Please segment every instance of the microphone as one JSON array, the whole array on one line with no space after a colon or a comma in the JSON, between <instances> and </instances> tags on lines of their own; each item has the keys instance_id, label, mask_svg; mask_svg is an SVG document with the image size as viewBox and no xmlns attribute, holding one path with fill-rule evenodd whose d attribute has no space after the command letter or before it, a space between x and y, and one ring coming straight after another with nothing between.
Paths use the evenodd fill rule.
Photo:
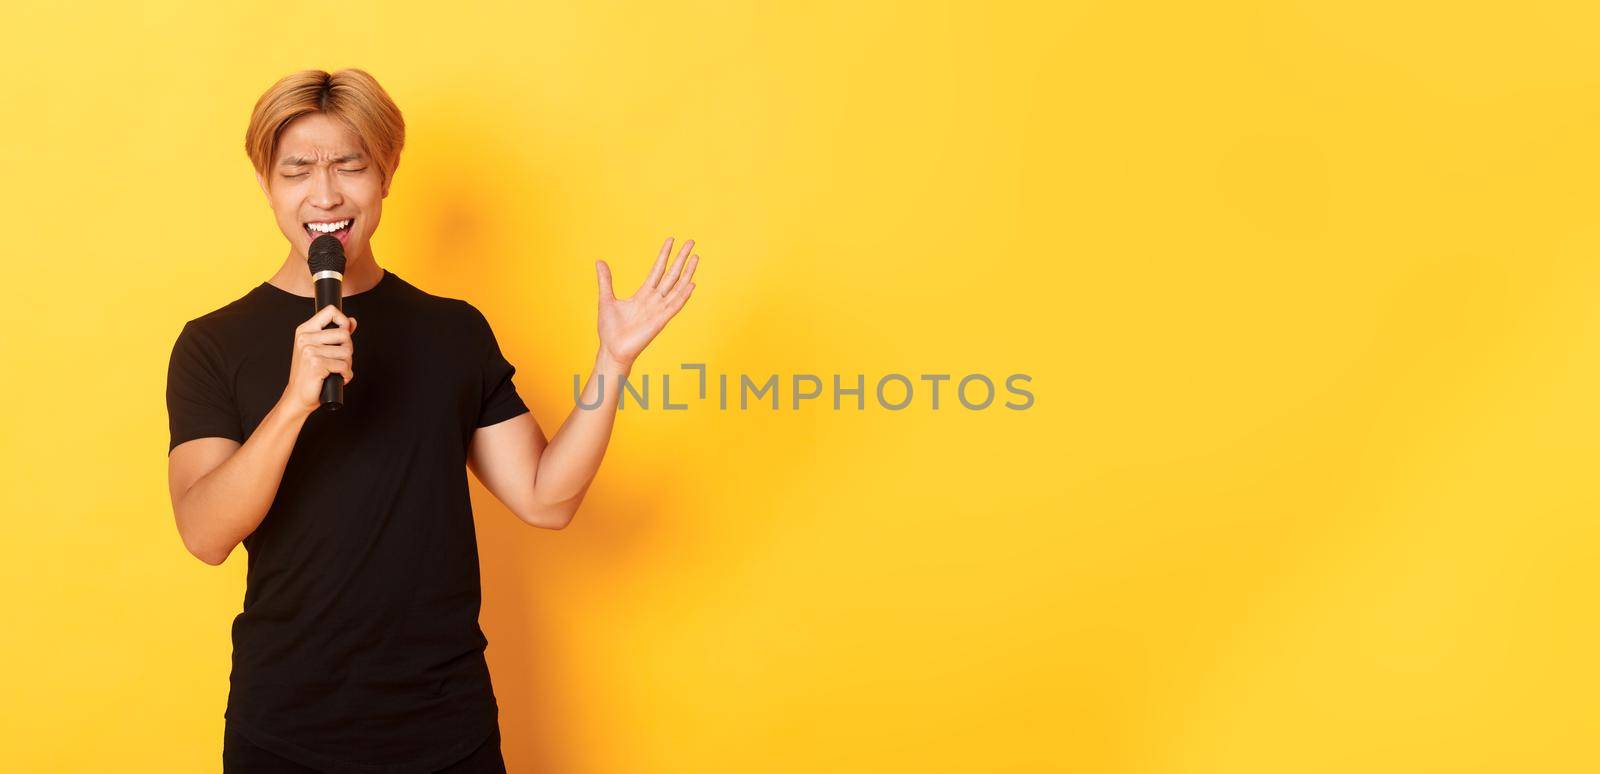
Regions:
<instances>
[{"instance_id":1,"label":"microphone","mask_svg":"<svg viewBox=\"0 0 1600 774\"><path fill-rule=\"evenodd\" d=\"M313 240L308 251L308 266L314 285L314 314L331 303L342 312L342 278L346 263L341 241L331 235L322 235ZM326 376L322 386L321 404L333 412L344 406L344 380L341 374L333 373ZM339 327L337 323L330 321L324 329Z\"/></svg>"}]
</instances>

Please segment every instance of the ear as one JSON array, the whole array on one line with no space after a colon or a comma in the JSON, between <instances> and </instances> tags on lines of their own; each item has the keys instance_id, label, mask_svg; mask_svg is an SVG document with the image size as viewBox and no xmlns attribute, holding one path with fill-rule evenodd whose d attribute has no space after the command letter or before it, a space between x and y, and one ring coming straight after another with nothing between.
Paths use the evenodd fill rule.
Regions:
<instances>
[{"instance_id":1,"label":"ear","mask_svg":"<svg viewBox=\"0 0 1600 774\"><path fill-rule=\"evenodd\" d=\"M270 193L262 176L258 172L255 176L259 186L264 194L268 197L270 203Z\"/></svg>"},{"instance_id":2,"label":"ear","mask_svg":"<svg viewBox=\"0 0 1600 774\"><path fill-rule=\"evenodd\" d=\"M389 194L390 184L391 180L387 178L382 183L380 199L386 199Z\"/></svg>"}]
</instances>

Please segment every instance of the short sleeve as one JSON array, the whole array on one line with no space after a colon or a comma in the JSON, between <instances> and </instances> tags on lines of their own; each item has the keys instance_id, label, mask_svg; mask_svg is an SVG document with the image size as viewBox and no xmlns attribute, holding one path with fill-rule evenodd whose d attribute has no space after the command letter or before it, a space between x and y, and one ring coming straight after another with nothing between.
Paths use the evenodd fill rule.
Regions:
<instances>
[{"instance_id":1,"label":"short sleeve","mask_svg":"<svg viewBox=\"0 0 1600 774\"><path fill-rule=\"evenodd\" d=\"M169 454L177 446L187 441L204 437L222 437L244 443L242 427L229 384L223 375L221 354L191 321L185 324L172 350L167 377L166 398L170 431Z\"/></svg>"},{"instance_id":2,"label":"short sleeve","mask_svg":"<svg viewBox=\"0 0 1600 774\"><path fill-rule=\"evenodd\" d=\"M482 313L469 305L471 315L481 337L482 367L482 401L476 427L483 427L499 423L529 411L516 389L513 378L516 369L504 356L490 325Z\"/></svg>"}]
</instances>

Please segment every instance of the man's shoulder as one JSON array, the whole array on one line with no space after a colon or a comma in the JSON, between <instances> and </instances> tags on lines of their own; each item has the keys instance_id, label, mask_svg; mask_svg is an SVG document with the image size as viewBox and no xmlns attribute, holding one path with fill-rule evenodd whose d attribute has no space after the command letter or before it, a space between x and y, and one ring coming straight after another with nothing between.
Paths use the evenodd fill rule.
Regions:
<instances>
[{"instance_id":1,"label":"man's shoulder","mask_svg":"<svg viewBox=\"0 0 1600 774\"><path fill-rule=\"evenodd\" d=\"M472 304L468 300L428 292L396 276L398 288L409 301L425 306L428 310L457 323L473 326L485 324L484 315Z\"/></svg>"},{"instance_id":2,"label":"man's shoulder","mask_svg":"<svg viewBox=\"0 0 1600 774\"><path fill-rule=\"evenodd\" d=\"M409 304L420 304L436 308L447 309L458 300L425 290L391 269L384 269L385 273L378 286L368 292L374 293L388 302L400 301Z\"/></svg>"},{"instance_id":3,"label":"man's shoulder","mask_svg":"<svg viewBox=\"0 0 1600 774\"><path fill-rule=\"evenodd\" d=\"M252 317L260 314L262 310L258 296L260 288L252 288L250 291L219 307L204 313L185 322L180 337L188 335L200 335L212 338L225 337L231 332L247 327Z\"/></svg>"}]
</instances>

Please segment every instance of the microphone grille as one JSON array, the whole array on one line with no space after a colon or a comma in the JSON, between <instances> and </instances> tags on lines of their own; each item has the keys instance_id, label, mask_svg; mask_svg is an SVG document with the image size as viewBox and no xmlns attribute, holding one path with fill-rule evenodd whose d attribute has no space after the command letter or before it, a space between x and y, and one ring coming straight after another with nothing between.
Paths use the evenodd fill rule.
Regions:
<instances>
[{"instance_id":1,"label":"microphone grille","mask_svg":"<svg viewBox=\"0 0 1600 774\"><path fill-rule=\"evenodd\" d=\"M331 270L343 273L345 268L345 258L341 243L336 237L329 235L318 236L311 244L308 253L308 263L310 273L314 274L321 271Z\"/></svg>"}]
</instances>

